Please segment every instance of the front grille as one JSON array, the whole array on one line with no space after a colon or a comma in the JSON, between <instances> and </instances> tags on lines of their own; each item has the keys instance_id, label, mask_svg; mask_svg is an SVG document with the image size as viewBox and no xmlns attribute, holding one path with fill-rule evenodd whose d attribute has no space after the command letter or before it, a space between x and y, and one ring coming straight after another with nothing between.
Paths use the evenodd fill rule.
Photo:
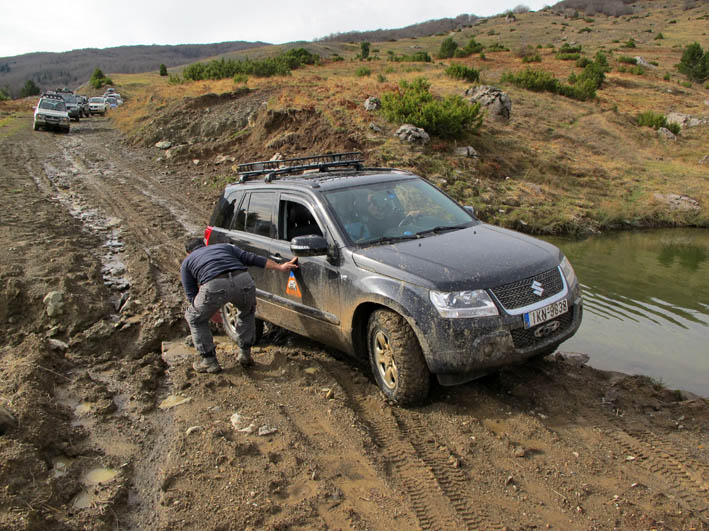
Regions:
<instances>
[{"instance_id":1,"label":"front grille","mask_svg":"<svg viewBox=\"0 0 709 531\"><path fill-rule=\"evenodd\" d=\"M511 310L533 304L561 292L563 288L562 278L558 268L555 268L534 276L495 288L491 290L495 296L505 309ZM532 283L537 281L543 289L542 296L537 296L532 289Z\"/></svg>"},{"instance_id":2,"label":"front grille","mask_svg":"<svg viewBox=\"0 0 709 531\"><path fill-rule=\"evenodd\" d=\"M560 323L559 327L553 334L539 338L535 336L535 331L547 325L552 321L545 322L528 329L522 328L511 331L512 338L515 348L522 349L531 347L538 343L560 335L570 327L573 321L573 308L556 319Z\"/></svg>"}]
</instances>

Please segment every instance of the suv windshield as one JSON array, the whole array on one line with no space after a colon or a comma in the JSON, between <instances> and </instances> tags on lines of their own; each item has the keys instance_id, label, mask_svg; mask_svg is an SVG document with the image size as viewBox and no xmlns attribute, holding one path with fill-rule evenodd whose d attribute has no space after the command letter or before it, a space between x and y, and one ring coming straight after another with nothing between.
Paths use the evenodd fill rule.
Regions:
<instances>
[{"instance_id":1,"label":"suv windshield","mask_svg":"<svg viewBox=\"0 0 709 531\"><path fill-rule=\"evenodd\" d=\"M330 191L324 194L338 219L340 225L355 243L360 244L387 242L398 239L421 237L443 231L466 227L476 223L474 218L450 198L428 183L419 179L396 180Z\"/></svg>"},{"instance_id":2,"label":"suv windshield","mask_svg":"<svg viewBox=\"0 0 709 531\"><path fill-rule=\"evenodd\" d=\"M104 99L100 97L93 97L88 101L91 103L104 103Z\"/></svg>"},{"instance_id":3,"label":"suv windshield","mask_svg":"<svg viewBox=\"0 0 709 531\"><path fill-rule=\"evenodd\" d=\"M42 99L39 106L42 109L49 110L62 111L66 111L66 107L64 101L56 99Z\"/></svg>"},{"instance_id":4,"label":"suv windshield","mask_svg":"<svg viewBox=\"0 0 709 531\"><path fill-rule=\"evenodd\" d=\"M77 102L76 96L75 96L72 94L62 94L62 97L66 103L71 103L76 104Z\"/></svg>"}]
</instances>

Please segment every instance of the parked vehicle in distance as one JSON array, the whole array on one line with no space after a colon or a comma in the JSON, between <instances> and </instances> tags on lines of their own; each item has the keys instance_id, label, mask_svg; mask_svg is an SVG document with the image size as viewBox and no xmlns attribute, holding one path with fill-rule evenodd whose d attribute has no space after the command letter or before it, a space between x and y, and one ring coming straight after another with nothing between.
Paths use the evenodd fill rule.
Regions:
<instances>
[{"instance_id":1,"label":"parked vehicle in distance","mask_svg":"<svg viewBox=\"0 0 709 531\"><path fill-rule=\"evenodd\" d=\"M64 99L57 94L46 93L42 95L34 111L33 128L36 131L43 127L46 129L50 128L59 130L67 134L70 129L69 117Z\"/></svg>"},{"instance_id":2,"label":"parked vehicle in distance","mask_svg":"<svg viewBox=\"0 0 709 531\"><path fill-rule=\"evenodd\" d=\"M109 95L109 96L104 97L104 99L106 103L109 108L114 108L118 106L117 99L114 97Z\"/></svg>"},{"instance_id":3,"label":"parked vehicle in distance","mask_svg":"<svg viewBox=\"0 0 709 531\"><path fill-rule=\"evenodd\" d=\"M57 93L57 94L64 99L69 117L73 119L78 122L80 119L82 112L80 105L76 96L71 92L62 91Z\"/></svg>"},{"instance_id":4,"label":"parked vehicle in distance","mask_svg":"<svg viewBox=\"0 0 709 531\"><path fill-rule=\"evenodd\" d=\"M549 354L578 330L582 317L582 295L572 266L557 247L526 235L486 224L476 218L472 208L462 206L428 181L410 172L394 169L364 167L360 152L241 164L239 182L227 185L218 200L205 233L207 244L229 243L280 262L298 257L299 268L286 279L271 270L251 268L257 289L257 318L287 329L369 361L378 386L389 399L400 404L418 403L428 395L431 375L444 385L458 385L528 358ZM220 310L227 335L236 340L236 309L228 303Z\"/></svg>"},{"instance_id":5,"label":"parked vehicle in distance","mask_svg":"<svg viewBox=\"0 0 709 531\"><path fill-rule=\"evenodd\" d=\"M108 107L106 102L103 97L90 97L89 100L89 108L91 114L100 114L103 116L105 115Z\"/></svg>"}]
</instances>

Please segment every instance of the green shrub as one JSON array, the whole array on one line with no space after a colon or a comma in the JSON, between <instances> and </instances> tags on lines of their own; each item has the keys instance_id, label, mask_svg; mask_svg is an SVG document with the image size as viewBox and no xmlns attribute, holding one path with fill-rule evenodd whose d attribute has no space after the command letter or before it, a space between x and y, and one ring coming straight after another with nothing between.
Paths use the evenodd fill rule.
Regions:
<instances>
[{"instance_id":1,"label":"green shrub","mask_svg":"<svg viewBox=\"0 0 709 531\"><path fill-rule=\"evenodd\" d=\"M39 87L38 87L33 80L27 80L21 89L20 93L20 97L24 98L25 97L39 95L41 91Z\"/></svg>"},{"instance_id":2,"label":"green shrub","mask_svg":"<svg viewBox=\"0 0 709 531\"><path fill-rule=\"evenodd\" d=\"M112 79L108 78L99 68L95 68L89 81L89 83L93 88L98 89L106 85L112 85L113 83Z\"/></svg>"},{"instance_id":3,"label":"green shrub","mask_svg":"<svg viewBox=\"0 0 709 531\"><path fill-rule=\"evenodd\" d=\"M480 57L479 55L480 60L485 61L487 58L484 52L480 52Z\"/></svg>"},{"instance_id":4,"label":"green shrub","mask_svg":"<svg viewBox=\"0 0 709 531\"><path fill-rule=\"evenodd\" d=\"M685 88L690 88L692 87L692 83L688 81L682 81L678 83Z\"/></svg>"},{"instance_id":5,"label":"green shrub","mask_svg":"<svg viewBox=\"0 0 709 531\"><path fill-rule=\"evenodd\" d=\"M506 47L500 43L494 43L492 44L487 46L486 49L489 52L505 51L509 51L509 48Z\"/></svg>"},{"instance_id":6,"label":"green shrub","mask_svg":"<svg viewBox=\"0 0 709 531\"><path fill-rule=\"evenodd\" d=\"M542 60L540 55L539 54L535 54L531 56L526 56L522 58L522 62L524 63L541 62Z\"/></svg>"},{"instance_id":7,"label":"green shrub","mask_svg":"<svg viewBox=\"0 0 709 531\"><path fill-rule=\"evenodd\" d=\"M461 79L470 82L475 82L479 81L480 72L478 70L458 64L452 64L445 69L445 74L455 79Z\"/></svg>"},{"instance_id":8,"label":"green shrub","mask_svg":"<svg viewBox=\"0 0 709 531\"><path fill-rule=\"evenodd\" d=\"M663 127L668 129L676 135L680 133L681 129L679 125L675 123L668 123L665 115L651 111L647 111L638 115L636 119L638 126L644 126L651 127L657 130L658 129Z\"/></svg>"},{"instance_id":9,"label":"green shrub","mask_svg":"<svg viewBox=\"0 0 709 531\"><path fill-rule=\"evenodd\" d=\"M360 45L361 50L360 55L361 59L366 59L369 57L370 47L370 43L368 42L361 42Z\"/></svg>"},{"instance_id":10,"label":"green shrub","mask_svg":"<svg viewBox=\"0 0 709 531\"><path fill-rule=\"evenodd\" d=\"M631 38L620 46L622 47L620 48L632 49L636 48L636 44L633 38Z\"/></svg>"},{"instance_id":11,"label":"green shrub","mask_svg":"<svg viewBox=\"0 0 709 531\"><path fill-rule=\"evenodd\" d=\"M269 77L279 75L290 75L292 70L296 69L305 64L314 64L319 63L319 56L311 53L303 48L294 48L276 57L257 60L246 59L242 60L234 60L222 58L205 63L195 63L185 67L182 73L185 80L194 81L208 79L220 79L232 77L237 74L242 74L260 77Z\"/></svg>"},{"instance_id":12,"label":"green shrub","mask_svg":"<svg viewBox=\"0 0 709 531\"><path fill-rule=\"evenodd\" d=\"M6 85L5 87L0 87L0 101L6 101L11 99L11 97L9 89Z\"/></svg>"},{"instance_id":13,"label":"green shrub","mask_svg":"<svg viewBox=\"0 0 709 531\"><path fill-rule=\"evenodd\" d=\"M246 84L248 80L248 76L246 74L240 73L236 73L233 78L233 82L237 84Z\"/></svg>"},{"instance_id":14,"label":"green shrub","mask_svg":"<svg viewBox=\"0 0 709 531\"><path fill-rule=\"evenodd\" d=\"M450 37L448 37L441 43L438 54L438 58L450 58L454 57L456 51L459 45Z\"/></svg>"},{"instance_id":15,"label":"green shrub","mask_svg":"<svg viewBox=\"0 0 709 531\"><path fill-rule=\"evenodd\" d=\"M664 39L664 35L660 32L654 38L654 40L660 40Z\"/></svg>"},{"instance_id":16,"label":"green shrub","mask_svg":"<svg viewBox=\"0 0 709 531\"><path fill-rule=\"evenodd\" d=\"M360 67L356 69L355 74L358 77L363 77L370 76L371 74L371 69L367 67Z\"/></svg>"},{"instance_id":17,"label":"green shrub","mask_svg":"<svg viewBox=\"0 0 709 531\"><path fill-rule=\"evenodd\" d=\"M330 57L333 62L337 62L344 61L344 57L343 57L338 54L334 54Z\"/></svg>"},{"instance_id":18,"label":"green shrub","mask_svg":"<svg viewBox=\"0 0 709 531\"><path fill-rule=\"evenodd\" d=\"M616 58L616 62L628 64L635 65L637 64L637 60L633 57L625 56L620 56Z\"/></svg>"},{"instance_id":19,"label":"green shrub","mask_svg":"<svg viewBox=\"0 0 709 531\"><path fill-rule=\"evenodd\" d=\"M480 128L482 121L482 115L479 104L471 104L458 95L449 96L443 99L435 97L430 93L430 83L424 78L419 78L410 83L403 80L400 84L400 89L396 92L385 93L382 97L382 112L389 121L400 123L408 123L424 129L430 134L444 138L457 138L468 132L473 132Z\"/></svg>"},{"instance_id":20,"label":"green shrub","mask_svg":"<svg viewBox=\"0 0 709 531\"><path fill-rule=\"evenodd\" d=\"M670 73L665 73L664 77L663 75L663 80L668 81L672 80L671 79L671 77Z\"/></svg>"},{"instance_id":21,"label":"green shrub","mask_svg":"<svg viewBox=\"0 0 709 531\"><path fill-rule=\"evenodd\" d=\"M645 71L645 69L640 65L636 65L630 69L630 72L635 75L644 75Z\"/></svg>"},{"instance_id":22,"label":"green shrub","mask_svg":"<svg viewBox=\"0 0 709 531\"><path fill-rule=\"evenodd\" d=\"M588 27L583 27L585 28L581 28L578 33L588 33L592 32L592 28Z\"/></svg>"},{"instance_id":23,"label":"green shrub","mask_svg":"<svg viewBox=\"0 0 709 531\"><path fill-rule=\"evenodd\" d=\"M703 82L709 78L709 50L705 53L701 46L697 41L685 47L680 62L677 66L678 71L686 75L692 81Z\"/></svg>"},{"instance_id":24,"label":"green shrub","mask_svg":"<svg viewBox=\"0 0 709 531\"><path fill-rule=\"evenodd\" d=\"M522 88L539 92L551 92L582 101L595 98L597 89L600 88L605 78L605 73L609 71L605 54L598 52L594 61L586 65L580 75L573 74L569 77L568 84L562 83L550 73L543 70L534 70L529 68L516 74L508 72L503 74L502 81L508 81Z\"/></svg>"},{"instance_id":25,"label":"green shrub","mask_svg":"<svg viewBox=\"0 0 709 531\"><path fill-rule=\"evenodd\" d=\"M167 76L168 74L167 68L165 64L160 64L159 71L159 75L162 76Z\"/></svg>"},{"instance_id":26,"label":"green shrub","mask_svg":"<svg viewBox=\"0 0 709 531\"><path fill-rule=\"evenodd\" d=\"M381 73L377 75L377 80L380 84L381 83L387 82L387 78L382 74Z\"/></svg>"},{"instance_id":27,"label":"green shrub","mask_svg":"<svg viewBox=\"0 0 709 531\"><path fill-rule=\"evenodd\" d=\"M179 85L184 83L185 82L183 78L178 74L169 74L168 81L169 84L174 85Z\"/></svg>"},{"instance_id":28,"label":"green shrub","mask_svg":"<svg viewBox=\"0 0 709 531\"><path fill-rule=\"evenodd\" d=\"M577 67L582 68L586 67L587 65L592 63L592 62L589 58L585 57L580 57L575 63Z\"/></svg>"}]
</instances>

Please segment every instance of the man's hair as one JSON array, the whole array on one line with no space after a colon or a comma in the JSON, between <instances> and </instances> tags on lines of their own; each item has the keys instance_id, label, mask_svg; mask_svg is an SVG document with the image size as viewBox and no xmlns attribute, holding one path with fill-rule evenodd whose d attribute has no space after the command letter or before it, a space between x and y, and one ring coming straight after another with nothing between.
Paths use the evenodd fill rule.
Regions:
<instances>
[{"instance_id":1,"label":"man's hair","mask_svg":"<svg viewBox=\"0 0 709 531\"><path fill-rule=\"evenodd\" d=\"M204 240L202 238L190 237L185 243L185 248L186 252L190 253L199 248L205 246Z\"/></svg>"}]
</instances>

